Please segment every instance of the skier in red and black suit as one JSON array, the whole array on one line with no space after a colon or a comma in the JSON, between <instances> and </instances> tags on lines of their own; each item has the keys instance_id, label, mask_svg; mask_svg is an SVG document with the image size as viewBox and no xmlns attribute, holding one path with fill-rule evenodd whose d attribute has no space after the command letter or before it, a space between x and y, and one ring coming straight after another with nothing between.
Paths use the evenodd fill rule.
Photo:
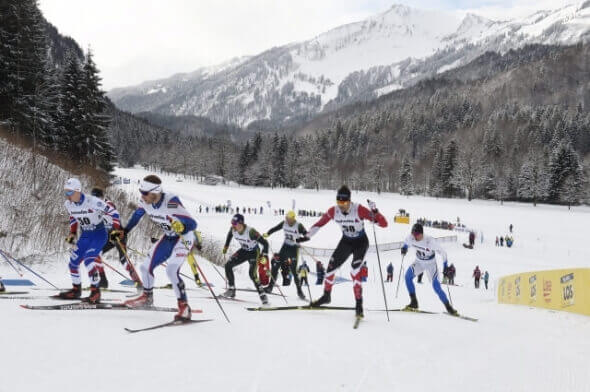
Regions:
<instances>
[{"instance_id":1,"label":"skier in red and black suit","mask_svg":"<svg viewBox=\"0 0 590 392\"><path fill-rule=\"evenodd\" d=\"M335 277L336 270L352 255L353 259L351 264L352 268L351 276L353 281L353 288L356 301L356 315L363 318L361 270L363 262L369 243L364 227L363 219L375 222L381 227L387 227L387 222L384 216L379 213L374 202L369 202L370 210L359 204L351 202L351 193L348 187L344 185L338 190L336 200L337 206L330 208L311 228L309 232L305 237L297 239L298 242L303 242L315 235L319 229L331 220L335 221L341 228L343 235L331 257L327 268L324 285L324 294L310 305L315 306L331 303L331 292Z\"/></svg>"}]
</instances>

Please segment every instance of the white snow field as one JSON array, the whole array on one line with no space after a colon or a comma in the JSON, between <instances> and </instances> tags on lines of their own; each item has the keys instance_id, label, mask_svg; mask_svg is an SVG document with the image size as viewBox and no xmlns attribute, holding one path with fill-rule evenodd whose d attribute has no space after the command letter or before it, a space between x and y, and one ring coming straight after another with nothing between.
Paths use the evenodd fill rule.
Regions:
<instances>
[{"instance_id":1,"label":"white snow field","mask_svg":"<svg viewBox=\"0 0 590 392\"><path fill-rule=\"evenodd\" d=\"M462 313L480 319L476 323L439 314L390 313L389 323L384 312L370 310L384 308L376 254L368 253L369 278L364 287L365 319L357 330L353 330L353 311L304 311L249 312L244 307L259 305L256 293L238 291L238 298L252 302L221 302L232 322L227 324L213 299L186 279L191 307L204 310L192 317L215 321L130 334L123 327L140 328L171 320L173 313L117 310L48 311L21 309L19 304L54 304L53 299L0 299L1 328L0 392L29 391L346 391L590 391L590 317L496 303L494 280L515 272L590 265L588 239L589 207L534 206L525 204L424 198L354 191L352 200L365 203L367 198L373 199L389 221L388 229L377 229L378 243L401 241L409 232L410 226L392 223L394 212L403 207L411 214L412 222L418 217L461 222L485 234L483 244L478 236L474 251L461 247L467 236L461 232L457 243L444 243L450 261L457 267L456 287L450 288L454 305ZM288 210L295 198L297 209L325 210L334 203L335 190L319 191L200 185L188 180L176 182L176 176L162 175L165 190L177 193L199 223L200 230L222 241L228 231L231 214L195 213L199 206L213 206L231 200L233 206L264 207L264 215L246 215L246 222L263 232L284 219L271 213L267 204ZM400 308L409 302L403 278L397 299L394 294L401 263L400 250L381 253L383 269L391 261L395 266L394 283L385 283L389 308ZM66 256L52 264L31 266L61 288L70 286ZM442 312L443 308L426 278L424 284L416 286L421 309ZM308 246L334 248L341 234L332 221L315 236ZM353 306L354 299L350 282L334 285L332 305ZM475 265L491 273L491 290L474 289L471 275ZM140 169L117 169L117 175L132 179L131 185L121 185L138 196L136 181L148 173ZM208 262L199 257L200 265L219 294L224 288L224 283ZM513 223L515 243L512 249L494 246L495 235L505 235ZM155 290L156 305L176 306L172 290ZM236 273L238 287L251 288L245 264ZM296 298L294 285L282 288L290 304L305 304ZM0 275L6 279L19 277L4 261L0 262ZM282 241L282 231L271 236L272 249L278 251ZM167 283L163 267L156 270L156 284ZM112 288L119 288L120 277L107 270ZM312 295L316 299L323 290L310 278ZM426 228L426 233L438 236L453 234L447 231ZM340 276L349 278L350 260L341 268ZM281 297L271 296L271 305L285 305ZM56 293L49 290L29 290L36 296ZM309 228L317 218L299 218ZM106 293L103 297L124 299L124 294ZM42 289L49 285L26 273ZM413 261L413 251L405 258L404 269ZM373 243L373 227L365 226ZM314 261L303 255L314 272ZM83 282L88 282L82 266ZM182 270L190 275L188 264Z\"/></svg>"}]
</instances>

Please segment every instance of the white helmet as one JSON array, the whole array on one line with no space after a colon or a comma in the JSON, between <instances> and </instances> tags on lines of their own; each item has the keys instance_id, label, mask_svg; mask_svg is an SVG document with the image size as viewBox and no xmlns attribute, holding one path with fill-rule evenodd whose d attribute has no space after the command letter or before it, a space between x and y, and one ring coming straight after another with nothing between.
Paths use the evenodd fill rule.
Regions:
<instances>
[{"instance_id":1,"label":"white helmet","mask_svg":"<svg viewBox=\"0 0 590 392\"><path fill-rule=\"evenodd\" d=\"M78 191L76 192L81 192L81 185L80 181L76 178L71 178L67 180L64 186L64 189L69 190Z\"/></svg>"}]
</instances>

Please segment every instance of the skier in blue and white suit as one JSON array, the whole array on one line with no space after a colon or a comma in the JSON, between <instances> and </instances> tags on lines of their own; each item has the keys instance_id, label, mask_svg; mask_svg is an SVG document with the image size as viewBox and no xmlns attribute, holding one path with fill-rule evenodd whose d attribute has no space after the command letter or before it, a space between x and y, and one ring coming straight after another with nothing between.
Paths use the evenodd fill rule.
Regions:
<instances>
[{"instance_id":1,"label":"skier in blue and white suit","mask_svg":"<svg viewBox=\"0 0 590 392\"><path fill-rule=\"evenodd\" d=\"M405 275L406 284L411 300L404 310L418 310L418 305L415 287L413 281L414 277L422 273L426 273L430 278L434 290L450 314L457 314L457 311L451 306L447 297L441 287L438 277L438 271L435 256L437 252L447 264L447 254L433 237L424 235L422 225L418 223L413 225L411 235L407 237L401 250L402 255L406 254L410 246L416 247L416 259L413 264L409 267Z\"/></svg>"},{"instance_id":2,"label":"skier in blue and white suit","mask_svg":"<svg viewBox=\"0 0 590 392\"><path fill-rule=\"evenodd\" d=\"M104 217L109 211L109 206L103 201L91 195L82 194L80 181L75 178L70 178L65 182L64 190L66 199L65 206L68 211L70 220L70 232L65 241L72 245L76 239L78 225L82 232L76 243L76 248L72 251L69 263L69 267L73 285L73 289L59 294L59 298L72 299L81 297L81 281L79 271L79 266L82 261L86 265L91 286L91 291L87 302L94 303L100 302L100 292L99 285L100 279L98 267L100 253L109 238L104 223Z\"/></svg>"},{"instance_id":3,"label":"skier in blue and white suit","mask_svg":"<svg viewBox=\"0 0 590 392\"><path fill-rule=\"evenodd\" d=\"M153 305L154 268L167 261L166 271L178 300L179 311L175 316L175 320L191 319L191 310L188 304L184 283L180 277L179 270L189 254L196 239L194 232L197 226L196 222L187 211L178 197L170 193L163 192L160 178L154 175L149 175L141 181L139 189L141 196L140 204L125 227L125 232L131 231L137 224L143 216L147 214L153 222L163 230L164 234L152 247L140 268L144 289L142 295L125 303L131 307L137 307Z\"/></svg>"}]
</instances>

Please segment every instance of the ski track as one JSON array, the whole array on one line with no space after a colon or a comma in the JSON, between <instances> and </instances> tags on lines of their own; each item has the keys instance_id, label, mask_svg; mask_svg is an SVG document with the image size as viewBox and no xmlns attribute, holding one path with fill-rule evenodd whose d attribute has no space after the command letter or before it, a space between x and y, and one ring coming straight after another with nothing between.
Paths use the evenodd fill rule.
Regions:
<instances>
[{"instance_id":1,"label":"ski track","mask_svg":"<svg viewBox=\"0 0 590 392\"><path fill-rule=\"evenodd\" d=\"M590 253L585 239L590 208L545 206L533 207L525 204L439 199L353 192L353 200L375 199L391 226L377 232L378 242L398 241L406 236L410 226L393 224L393 213L402 207L409 211L413 220L417 217L452 220L459 216L464 223L484 233L484 244L477 239L474 251L462 248L468 234L459 233L458 243L443 244L456 268L459 287L450 287L454 304L461 313L480 319L475 323L438 314L390 313L390 323L383 312L367 311L384 307L375 254L368 254L369 280L364 284L365 316L358 329L353 331L354 311L319 311L246 312L249 303L222 302L232 324L227 323L214 300L201 298L206 291L188 291L190 306L204 310L195 319L212 318L216 321L128 334L123 328L142 328L172 320L172 313L104 310L50 311L20 309L19 304L51 304L57 301L42 299L0 301L2 364L0 392L45 390L67 392L89 387L93 390L189 391L200 390L227 391L473 391L590 391L590 373L588 369L590 317L518 306L496 304L495 279L507 274L544 268L589 267ZM199 202L212 206L242 197L239 206L264 207L265 215L246 215L246 222L264 232L283 218L268 213L266 201L270 200L274 208L290 209L294 197L298 208L327 209L333 202L334 191L278 190L198 185L190 181L176 182L176 176L162 176L165 189L176 192L194 215ZM383 269L391 261L395 265L394 282L385 284L389 308L400 308L409 302L403 278L397 300L395 294L401 258L398 250L381 254ZM222 242L229 227L230 214L195 214L202 231ZM60 288L70 285L66 259L35 267ZM424 284L415 284L421 309L442 312L443 308L426 277ZM336 224L329 223L312 240L310 246L334 248L340 236ZM332 305L351 306L354 299L350 282L334 285ZM490 290L474 290L471 274L475 265L491 273ZM494 236L507 233L510 222L515 225L515 247L511 249L494 247ZM159 306L176 306L172 291L155 290L155 303ZM201 268L217 288L226 287L209 263L199 258ZM237 287L250 287L246 263L236 269ZM136 180L147 174L141 169L117 169L119 174ZM297 299L294 286L282 287L291 305L305 303ZM0 275L7 279L18 277L5 263L0 263ZM256 293L239 291L238 298L259 303ZM168 283L163 268L156 269L156 285ZM280 231L271 237L274 251L278 251L282 238ZM271 306L285 306L282 297L270 296ZM107 270L112 288L116 288L120 277ZM447 231L425 228L428 235L449 235ZM337 275L348 278L350 267L347 261ZM125 299L124 294L104 293L104 299ZM317 299L323 287L311 284L312 296ZM53 294L54 290L31 291L31 295ZM136 184L122 186L137 196ZM318 218L301 218L307 228ZM34 276L26 276L40 287L47 287ZM412 252L404 262L404 270L413 262ZM87 285L86 270L82 267L82 279ZM190 275L190 267L185 264L182 271ZM304 256L315 272L314 261ZM372 243L372 226L366 226Z\"/></svg>"}]
</instances>

